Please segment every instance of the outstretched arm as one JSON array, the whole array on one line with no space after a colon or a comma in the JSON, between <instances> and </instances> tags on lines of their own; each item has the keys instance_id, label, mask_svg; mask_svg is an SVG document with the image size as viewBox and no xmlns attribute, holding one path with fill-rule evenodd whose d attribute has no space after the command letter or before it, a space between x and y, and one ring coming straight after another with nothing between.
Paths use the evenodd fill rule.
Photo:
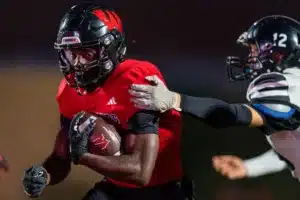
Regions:
<instances>
[{"instance_id":1,"label":"outstretched arm","mask_svg":"<svg viewBox=\"0 0 300 200\"><path fill-rule=\"evenodd\" d=\"M228 178L233 180L235 179L250 178L262 176L268 174L275 173L284 170L288 166L286 162L280 159L276 152L271 149L263 154L253 158L245 160L233 155L219 155L213 157L213 166L217 172Z\"/></svg>"},{"instance_id":2,"label":"outstretched arm","mask_svg":"<svg viewBox=\"0 0 300 200\"><path fill-rule=\"evenodd\" d=\"M155 76L146 77L153 85L140 85L134 84L128 92L133 96L132 100L136 107L144 109L154 110L162 112L171 109L175 109L182 112L187 113L202 120L211 126L217 128L227 127L235 125L258 126L262 126L264 122L263 116L252 107L247 105L239 104L230 104L218 99L211 98L195 97L185 95L170 91L163 83L160 79Z\"/></svg>"},{"instance_id":3,"label":"outstretched arm","mask_svg":"<svg viewBox=\"0 0 300 200\"><path fill-rule=\"evenodd\" d=\"M243 104L231 104L218 99L211 98L195 97L185 95L181 94L177 94L180 96L179 98L178 106L182 112L187 113L202 120L209 125L216 128L221 128L240 125L247 126L262 126L264 123L264 119L262 115L249 105Z\"/></svg>"}]
</instances>

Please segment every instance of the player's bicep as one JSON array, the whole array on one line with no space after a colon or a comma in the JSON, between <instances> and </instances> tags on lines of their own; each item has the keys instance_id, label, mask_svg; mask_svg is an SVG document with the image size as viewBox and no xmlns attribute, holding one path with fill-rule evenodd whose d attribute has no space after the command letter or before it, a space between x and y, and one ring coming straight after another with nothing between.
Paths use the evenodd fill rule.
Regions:
<instances>
[{"instance_id":1,"label":"player's bicep","mask_svg":"<svg viewBox=\"0 0 300 200\"><path fill-rule=\"evenodd\" d=\"M152 133L149 133L145 134L137 134L135 137L135 143L133 148L133 152L132 154L136 157L138 157L138 160L139 164L138 165L140 169L140 177L143 182L148 183L152 175L153 169L154 169L158 154L159 146L159 138L158 134Z\"/></svg>"},{"instance_id":2,"label":"player's bicep","mask_svg":"<svg viewBox=\"0 0 300 200\"><path fill-rule=\"evenodd\" d=\"M153 111L142 110L134 114L128 121L128 129L129 133L135 134L135 140L133 148L133 153L140 157L139 158L141 170L142 175L144 180L149 180L151 176L156 162L159 146L158 126L159 120L159 114Z\"/></svg>"},{"instance_id":3,"label":"player's bicep","mask_svg":"<svg viewBox=\"0 0 300 200\"><path fill-rule=\"evenodd\" d=\"M147 165L150 164L151 166L155 166L154 165L157 155L159 144L159 138L157 134L138 134L140 135L136 135L134 148L134 152L136 153L140 153L140 154L142 158L143 165Z\"/></svg>"},{"instance_id":4,"label":"player's bicep","mask_svg":"<svg viewBox=\"0 0 300 200\"><path fill-rule=\"evenodd\" d=\"M249 126L252 127L260 127L264 125L265 123L265 118L261 112L257 109L251 105L248 105L244 104L243 106L247 108L249 111L250 115L250 119L249 122L250 120Z\"/></svg>"}]
</instances>

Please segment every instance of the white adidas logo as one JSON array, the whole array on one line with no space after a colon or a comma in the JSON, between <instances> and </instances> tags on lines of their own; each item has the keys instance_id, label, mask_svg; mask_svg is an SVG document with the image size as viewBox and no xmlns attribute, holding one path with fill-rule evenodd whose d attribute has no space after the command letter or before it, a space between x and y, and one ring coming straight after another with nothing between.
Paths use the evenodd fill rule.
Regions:
<instances>
[{"instance_id":1,"label":"white adidas logo","mask_svg":"<svg viewBox=\"0 0 300 200\"><path fill-rule=\"evenodd\" d=\"M107 104L108 105L116 105L117 103L115 99L115 97L114 97L110 98L110 99Z\"/></svg>"}]
</instances>

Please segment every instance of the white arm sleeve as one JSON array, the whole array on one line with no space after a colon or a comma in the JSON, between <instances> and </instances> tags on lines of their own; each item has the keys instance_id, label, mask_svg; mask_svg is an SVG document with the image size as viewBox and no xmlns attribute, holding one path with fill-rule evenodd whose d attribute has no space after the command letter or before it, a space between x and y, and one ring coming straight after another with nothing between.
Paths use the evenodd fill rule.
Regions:
<instances>
[{"instance_id":1,"label":"white arm sleeve","mask_svg":"<svg viewBox=\"0 0 300 200\"><path fill-rule=\"evenodd\" d=\"M245 160L244 162L247 168L248 176L249 177L256 177L268 174L273 173L279 172L287 168L287 163L280 159L273 149L271 149L263 154L253 158Z\"/></svg>"}]
</instances>

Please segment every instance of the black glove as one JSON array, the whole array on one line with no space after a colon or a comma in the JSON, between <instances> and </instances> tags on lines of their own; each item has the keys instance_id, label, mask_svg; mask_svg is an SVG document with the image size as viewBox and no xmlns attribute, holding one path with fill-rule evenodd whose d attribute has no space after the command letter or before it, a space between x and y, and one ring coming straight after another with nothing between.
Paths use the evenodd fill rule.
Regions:
<instances>
[{"instance_id":1,"label":"black glove","mask_svg":"<svg viewBox=\"0 0 300 200\"><path fill-rule=\"evenodd\" d=\"M80 112L73 118L70 127L69 131L70 149L71 158L74 164L78 164L78 162L81 156L88 152L88 145L89 137L92 133L94 129L95 125L95 120L91 118L86 119L91 121L89 121L89 122L83 130L81 130L82 124L84 123L83 118L85 114L85 112Z\"/></svg>"},{"instance_id":2,"label":"black glove","mask_svg":"<svg viewBox=\"0 0 300 200\"><path fill-rule=\"evenodd\" d=\"M39 197L42 193L48 182L48 178L47 171L43 167L39 165L35 165L26 170L22 181L24 189L24 191L29 197L34 198Z\"/></svg>"}]
</instances>

